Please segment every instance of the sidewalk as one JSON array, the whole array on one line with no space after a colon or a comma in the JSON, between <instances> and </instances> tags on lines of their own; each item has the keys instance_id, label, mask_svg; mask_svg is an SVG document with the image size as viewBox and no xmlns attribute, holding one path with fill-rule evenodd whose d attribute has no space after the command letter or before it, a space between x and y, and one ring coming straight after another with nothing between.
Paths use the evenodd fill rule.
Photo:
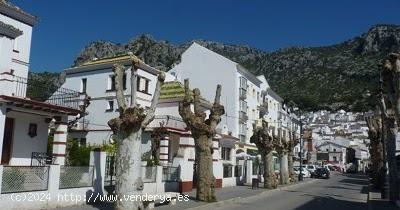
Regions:
<instances>
[{"instance_id":1,"label":"sidewalk","mask_svg":"<svg viewBox=\"0 0 400 210\"><path fill-rule=\"evenodd\" d=\"M369 186L368 201L368 209L371 210L400 210L400 208L395 204L391 202L387 199L381 199L381 195L380 191L372 189L372 186Z\"/></svg>"},{"instance_id":2,"label":"sidewalk","mask_svg":"<svg viewBox=\"0 0 400 210\"><path fill-rule=\"evenodd\" d=\"M216 195L219 202L210 203L202 202L194 200L196 193L195 189L191 192L184 194L189 196L190 200L186 201L176 202L176 205L156 205L155 209L160 210L190 209L191 208L207 208L213 205L221 205L225 202L233 202L242 198L248 198L257 196L265 194L271 192L302 184L310 183L315 181L319 179L306 179L302 182L297 182L292 184L286 185L280 185L277 189L269 190L262 188L252 190L250 186L238 186L221 188L216 190ZM90 205L70 206L72 207L59 208L57 209L66 210L113 210L113 203L98 203ZM263 185L260 183L260 187Z\"/></svg>"}]
</instances>

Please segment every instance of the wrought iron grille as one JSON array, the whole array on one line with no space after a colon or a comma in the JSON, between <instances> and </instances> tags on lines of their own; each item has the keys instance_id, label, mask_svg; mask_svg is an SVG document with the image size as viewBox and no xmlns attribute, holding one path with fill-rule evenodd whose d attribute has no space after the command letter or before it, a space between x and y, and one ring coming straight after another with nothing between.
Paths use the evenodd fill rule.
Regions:
<instances>
[{"instance_id":1,"label":"wrought iron grille","mask_svg":"<svg viewBox=\"0 0 400 210\"><path fill-rule=\"evenodd\" d=\"M54 162L55 157L51 154L38 152L32 152L31 157L31 166L43 166L53 164Z\"/></svg>"},{"instance_id":2,"label":"wrought iron grille","mask_svg":"<svg viewBox=\"0 0 400 210\"><path fill-rule=\"evenodd\" d=\"M156 182L156 175L157 171L156 167L152 167L142 166L142 181L146 183L155 182Z\"/></svg>"},{"instance_id":3,"label":"wrought iron grille","mask_svg":"<svg viewBox=\"0 0 400 210\"><path fill-rule=\"evenodd\" d=\"M115 174L116 176L115 169L115 156L107 156L106 159L106 167L104 183L105 186L111 186L115 184Z\"/></svg>"},{"instance_id":4,"label":"wrought iron grille","mask_svg":"<svg viewBox=\"0 0 400 210\"><path fill-rule=\"evenodd\" d=\"M44 191L48 189L49 171L49 167L45 166L38 166L34 167L26 166L3 166L3 175L2 180L1 193L29 192L30 191Z\"/></svg>"},{"instance_id":5,"label":"wrought iron grille","mask_svg":"<svg viewBox=\"0 0 400 210\"><path fill-rule=\"evenodd\" d=\"M90 187L93 185L94 167L92 166L61 166L60 169L60 182L59 189L75 188L86 187Z\"/></svg>"},{"instance_id":6,"label":"wrought iron grille","mask_svg":"<svg viewBox=\"0 0 400 210\"><path fill-rule=\"evenodd\" d=\"M180 168L178 167L163 167L163 181L167 182L172 181L170 182L175 182L179 181L180 173Z\"/></svg>"},{"instance_id":7,"label":"wrought iron grille","mask_svg":"<svg viewBox=\"0 0 400 210\"><path fill-rule=\"evenodd\" d=\"M15 90L12 95L16 97L27 98L37 101L44 102L55 105L77 109L79 109L80 93L76 91L60 87L51 80L43 80L43 81L31 78L26 78L15 76L14 77L15 86Z\"/></svg>"}]
</instances>

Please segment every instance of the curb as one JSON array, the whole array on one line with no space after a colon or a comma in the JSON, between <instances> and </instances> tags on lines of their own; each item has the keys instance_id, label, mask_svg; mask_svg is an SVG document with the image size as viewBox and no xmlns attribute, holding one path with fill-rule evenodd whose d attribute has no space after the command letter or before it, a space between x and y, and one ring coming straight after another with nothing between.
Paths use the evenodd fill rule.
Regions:
<instances>
[{"instance_id":1,"label":"curb","mask_svg":"<svg viewBox=\"0 0 400 210\"><path fill-rule=\"evenodd\" d=\"M319 179L314 179L309 181L297 182L293 184L281 186L275 189L272 189L264 191L256 195L254 195L246 197L237 197L224 200L199 206L190 208L188 208L188 210L192 210L209 209L219 207L226 204L231 204L238 203L244 200L245 199L246 200L258 198L264 196L266 196L274 192L280 191L307 184L313 183L321 180Z\"/></svg>"}]
</instances>

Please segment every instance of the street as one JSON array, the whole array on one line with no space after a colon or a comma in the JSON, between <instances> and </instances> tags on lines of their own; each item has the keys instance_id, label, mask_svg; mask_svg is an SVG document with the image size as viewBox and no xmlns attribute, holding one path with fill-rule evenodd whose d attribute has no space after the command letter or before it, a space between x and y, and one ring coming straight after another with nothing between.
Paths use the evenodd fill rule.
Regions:
<instances>
[{"instance_id":1,"label":"street","mask_svg":"<svg viewBox=\"0 0 400 210\"><path fill-rule=\"evenodd\" d=\"M266 195L253 197L229 204L216 208L219 209L235 209L240 210L244 209L249 210L257 209L274 210L342 210L346 209L357 210L367 210L367 185L368 185L366 176L349 174L337 174L326 180L319 180L309 184L297 186L287 190L276 191Z\"/></svg>"}]
</instances>

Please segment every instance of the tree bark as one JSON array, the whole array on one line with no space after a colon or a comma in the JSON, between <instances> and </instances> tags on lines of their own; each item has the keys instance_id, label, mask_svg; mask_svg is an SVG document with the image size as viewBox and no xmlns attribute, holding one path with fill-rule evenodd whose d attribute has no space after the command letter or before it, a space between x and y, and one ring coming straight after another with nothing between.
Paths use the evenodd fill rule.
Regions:
<instances>
[{"instance_id":1,"label":"tree bark","mask_svg":"<svg viewBox=\"0 0 400 210\"><path fill-rule=\"evenodd\" d=\"M207 137L207 135L200 135L195 140L195 148L196 156L197 171L199 171L197 178L197 184L196 188L197 190L196 199L198 200L211 202L209 201L216 201L217 199L215 195L215 178L213 172L212 144L212 139Z\"/></svg>"},{"instance_id":2,"label":"tree bark","mask_svg":"<svg viewBox=\"0 0 400 210\"><path fill-rule=\"evenodd\" d=\"M374 187L374 188L379 189L382 187L383 181L382 183L383 179L381 172L383 166L384 167L383 163L383 159L382 136L382 128L381 115L377 113L375 113L375 115L370 118L366 119L367 124L368 128L368 134L370 141L369 150L371 162L370 175L372 183Z\"/></svg>"},{"instance_id":3,"label":"tree bark","mask_svg":"<svg viewBox=\"0 0 400 210\"><path fill-rule=\"evenodd\" d=\"M281 152L279 155L281 161L280 162L280 184L288 184L289 182L289 178L288 161L288 154L286 150L282 151Z\"/></svg>"},{"instance_id":4,"label":"tree bark","mask_svg":"<svg viewBox=\"0 0 400 210\"><path fill-rule=\"evenodd\" d=\"M273 158L273 154L272 152L274 148L274 139L268 132L268 126L267 122L263 121L262 123L262 127L261 128L257 128L255 124L253 124L253 136L251 136L250 141L250 142L255 144L257 146L259 153L260 153L263 160L264 170L263 177L264 175L264 187L268 189L272 189L277 188L276 175L275 177Z\"/></svg>"},{"instance_id":5,"label":"tree bark","mask_svg":"<svg viewBox=\"0 0 400 210\"><path fill-rule=\"evenodd\" d=\"M207 120L202 106L200 90L197 88L193 90L193 101L191 98L189 87L189 81L186 79L184 83L185 91L185 96L183 101L179 105L179 113L189 129L190 129L195 143L195 163L197 164L198 170L196 170L197 184L197 191L196 196L197 200L209 202L213 202L217 200L215 194L215 178L213 174L213 163L212 156L213 150L212 139L216 133L216 128L221 119L221 115L225 114L224 108L220 103L221 89L221 85L217 85L216 95ZM192 112L191 107L192 102L194 107L194 112Z\"/></svg>"},{"instance_id":6,"label":"tree bark","mask_svg":"<svg viewBox=\"0 0 400 210\"><path fill-rule=\"evenodd\" d=\"M119 117L112 119L108 122L109 127L111 128L116 137L117 144L116 165L116 187L115 191L118 198L115 203L115 210L130 210L143 209L145 207L140 199L135 200L127 199L132 195L141 195L143 189L141 159L141 148L142 132L145 127L151 122L154 117L154 113L158 100L160 90L165 78L165 74L157 70L159 72L158 79L150 107L146 109L139 107L136 102L136 88L137 70L146 65L136 57L132 56L131 79L131 87L133 87L131 91L131 102L130 106L127 106L125 98L123 83L123 76L126 68L120 64L115 64L113 68L115 75L116 96L119 108Z\"/></svg>"},{"instance_id":7,"label":"tree bark","mask_svg":"<svg viewBox=\"0 0 400 210\"><path fill-rule=\"evenodd\" d=\"M399 197L398 171L396 161L396 137L400 123L400 54L396 53L392 53L383 61L382 82L383 88L386 94L385 96L381 93L381 100L380 104L384 126L386 130L386 144L387 160L389 168L389 197L391 201L396 201Z\"/></svg>"},{"instance_id":8,"label":"tree bark","mask_svg":"<svg viewBox=\"0 0 400 210\"><path fill-rule=\"evenodd\" d=\"M275 176L273 160L273 154L271 150L270 152L265 155L261 156L265 158L263 158L264 172L263 177L264 175L264 188L270 189L274 189L277 188L276 176Z\"/></svg>"},{"instance_id":9,"label":"tree bark","mask_svg":"<svg viewBox=\"0 0 400 210\"><path fill-rule=\"evenodd\" d=\"M387 131L387 139L386 143L387 153L387 158L389 169L389 185L390 183L389 192L389 198L391 201L395 201L399 199L399 186L397 173L396 156L395 157L396 149L396 136L398 132L398 128L395 124L395 118L388 118L386 119Z\"/></svg>"}]
</instances>

